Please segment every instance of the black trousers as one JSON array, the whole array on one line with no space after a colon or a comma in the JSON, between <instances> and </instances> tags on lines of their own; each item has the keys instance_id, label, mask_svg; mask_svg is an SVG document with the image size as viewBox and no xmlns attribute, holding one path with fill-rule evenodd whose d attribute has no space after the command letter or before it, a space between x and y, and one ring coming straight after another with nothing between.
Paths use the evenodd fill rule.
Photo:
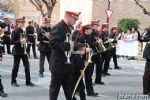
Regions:
<instances>
[{"instance_id":1,"label":"black trousers","mask_svg":"<svg viewBox=\"0 0 150 100\"><path fill-rule=\"evenodd\" d=\"M2 43L4 47L3 50L4 53L5 51L5 46L6 44L7 52L7 53L11 53L10 46L10 37L9 36L5 36L5 34L2 38L3 42Z\"/></svg>"},{"instance_id":2,"label":"black trousers","mask_svg":"<svg viewBox=\"0 0 150 100\"><path fill-rule=\"evenodd\" d=\"M37 57L36 52L36 46L35 41L33 42L31 43L33 44L29 43L31 44L27 44L27 50L26 50L30 58L30 49L32 45L32 49L34 57L35 59Z\"/></svg>"},{"instance_id":3,"label":"black trousers","mask_svg":"<svg viewBox=\"0 0 150 100\"><path fill-rule=\"evenodd\" d=\"M0 92L4 92L3 89L3 87L1 79L1 74L0 77Z\"/></svg>"},{"instance_id":4,"label":"black trousers","mask_svg":"<svg viewBox=\"0 0 150 100\"><path fill-rule=\"evenodd\" d=\"M49 64L50 58L50 52L41 52L40 50L40 55L39 68L39 73L42 74L43 74L44 70L44 67L45 57L47 57L47 60Z\"/></svg>"},{"instance_id":5,"label":"black trousers","mask_svg":"<svg viewBox=\"0 0 150 100\"><path fill-rule=\"evenodd\" d=\"M93 93L94 92L92 80L92 77L94 69L94 64L92 63L90 63L85 71L85 76L84 74L85 78L85 82L87 94Z\"/></svg>"},{"instance_id":6,"label":"black trousers","mask_svg":"<svg viewBox=\"0 0 150 100\"><path fill-rule=\"evenodd\" d=\"M95 83L101 82L102 76L102 67L100 61L101 63L101 55L99 54L94 54L92 58L93 63L97 64L96 65L96 74Z\"/></svg>"},{"instance_id":7,"label":"black trousers","mask_svg":"<svg viewBox=\"0 0 150 100\"><path fill-rule=\"evenodd\" d=\"M57 100L57 99L60 89L61 85L63 88L66 99L67 100L71 100L72 91L72 87L73 83L72 84L73 80L72 81L73 77L72 73L52 73L51 80L50 88L49 93L49 100Z\"/></svg>"},{"instance_id":8,"label":"black trousers","mask_svg":"<svg viewBox=\"0 0 150 100\"><path fill-rule=\"evenodd\" d=\"M85 87L84 83L83 78L82 78L79 83L78 87L77 88L80 93L80 100L86 100ZM74 88L77 82L79 77L80 77L81 74L79 73L74 73L73 76L73 91L74 89Z\"/></svg>"},{"instance_id":9,"label":"black trousers","mask_svg":"<svg viewBox=\"0 0 150 100\"><path fill-rule=\"evenodd\" d=\"M110 52L110 61L112 57L113 58L114 66L114 68L117 68L118 67L117 58L116 52L116 48L113 48Z\"/></svg>"},{"instance_id":10,"label":"black trousers","mask_svg":"<svg viewBox=\"0 0 150 100\"><path fill-rule=\"evenodd\" d=\"M100 63L100 64L102 67L104 63L103 71L103 75L104 74L108 73L110 58L110 51L106 51L102 53L101 52L102 57Z\"/></svg>"},{"instance_id":11,"label":"black trousers","mask_svg":"<svg viewBox=\"0 0 150 100\"><path fill-rule=\"evenodd\" d=\"M27 54L23 55L14 55L14 62L12 72L11 83L13 83L18 82L16 80L18 72L20 61L22 59L24 67L25 67L25 72L26 80L26 84L30 83L31 82L30 79L31 81L30 74L30 67Z\"/></svg>"},{"instance_id":12,"label":"black trousers","mask_svg":"<svg viewBox=\"0 0 150 100\"><path fill-rule=\"evenodd\" d=\"M150 93L150 59L147 59L146 62L144 74L143 79L143 93L145 94Z\"/></svg>"}]
</instances>

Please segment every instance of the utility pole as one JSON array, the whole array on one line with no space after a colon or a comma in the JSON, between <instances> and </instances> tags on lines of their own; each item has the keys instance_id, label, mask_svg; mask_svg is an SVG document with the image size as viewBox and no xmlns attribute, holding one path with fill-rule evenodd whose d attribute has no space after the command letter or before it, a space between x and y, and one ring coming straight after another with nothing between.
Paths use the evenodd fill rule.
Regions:
<instances>
[{"instance_id":1,"label":"utility pole","mask_svg":"<svg viewBox=\"0 0 150 100\"><path fill-rule=\"evenodd\" d=\"M106 9L110 10L110 0L108 0L108 8ZM107 18L107 23L109 23L109 18Z\"/></svg>"}]
</instances>

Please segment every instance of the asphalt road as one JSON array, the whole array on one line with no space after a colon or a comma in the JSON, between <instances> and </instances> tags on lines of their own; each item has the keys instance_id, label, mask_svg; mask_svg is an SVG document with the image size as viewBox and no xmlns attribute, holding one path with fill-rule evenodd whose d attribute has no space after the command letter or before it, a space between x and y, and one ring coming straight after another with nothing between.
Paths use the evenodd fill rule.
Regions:
<instances>
[{"instance_id":1,"label":"asphalt road","mask_svg":"<svg viewBox=\"0 0 150 100\"><path fill-rule=\"evenodd\" d=\"M145 61L143 61L139 63L135 60L130 60L130 61L124 58L119 58L118 60L119 66L123 68L120 70L109 70L109 73L111 73L111 76L103 77L102 79L105 83L105 85L96 85L94 86L95 92L99 93L99 97L87 97L87 100L135 100L150 100L150 98L144 97L142 94L142 76L144 71ZM21 61L17 80L20 87L15 87L11 86L11 74L13 63L13 59L12 55L7 55L7 53L4 57L3 61L0 65L0 73L2 76L2 81L5 89L4 89L7 94L8 92L8 96L9 97L5 98L0 97L0 100L48 100L49 98L49 92L50 78L51 74L49 71L48 64L46 60L45 63L45 69L44 78L40 78L39 75L39 59L30 59L31 73L32 82L33 82L37 85L34 87L29 87L25 86L25 81L24 68ZM61 89L58 100L66 100L62 89ZM112 67L110 68L114 68L112 60L110 65ZM94 73L93 78L94 79L95 78L95 74Z\"/></svg>"}]
</instances>

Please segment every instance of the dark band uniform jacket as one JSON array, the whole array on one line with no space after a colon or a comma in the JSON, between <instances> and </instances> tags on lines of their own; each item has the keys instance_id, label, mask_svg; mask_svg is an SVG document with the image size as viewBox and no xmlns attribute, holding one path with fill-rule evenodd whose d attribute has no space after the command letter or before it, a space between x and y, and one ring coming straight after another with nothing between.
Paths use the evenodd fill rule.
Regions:
<instances>
[{"instance_id":1,"label":"dark band uniform jacket","mask_svg":"<svg viewBox=\"0 0 150 100\"><path fill-rule=\"evenodd\" d=\"M43 31L48 32L50 33L51 29L50 27L49 28L46 28L46 27L42 27L38 30L38 41L40 41L39 46L38 46L39 51L41 51L41 52L50 52L49 39L44 34L45 34ZM47 43L43 42L46 41ZM42 31L42 30L44 30ZM48 48L49 48L49 49Z\"/></svg>"},{"instance_id":2,"label":"dark band uniform jacket","mask_svg":"<svg viewBox=\"0 0 150 100\"><path fill-rule=\"evenodd\" d=\"M84 62L82 57L81 54L72 54L71 59L73 66L73 73L76 74L76 73L80 75L81 74L81 70L85 69L84 68Z\"/></svg>"},{"instance_id":3,"label":"dark band uniform jacket","mask_svg":"<svg viewBox=\"0 0 150 100\"><path fill-rule=\"evenodd\" d=\"M51 35L50 44L51 50L50 65L50 71L53 73L64 73L71 72L72 70L72 68L70 64L66 64L65 62L67 62L67 58L65 54L65 51L69 51L70 49L70 43L68 42L64 42L66 39L66 35L67 33L71 33L71 30L69 26L62 20L62 21L57 24L57 25L52 28Z\"/></svg>"},{"instance_id":4,"label":"dark band uniform jacket","mask_svg":"<svg viewBox=\"0 0 150 100\"><path fill-rule=\"evenodd\" d=\"M150 32L148 32L145 37L145 38L141 40L140 38L141 43L142 42L147 42L147 43L144 50L143 54L143 58L148 59L150 59L150 42L149 44L150 40Z\"/></svg>"},{"instance_id":5,"label":"dark band uniform jacket","mask_svg":"<svg viewBox=\"0 0 150 100\"><path fill-rule=\"evenodd\" d=\"M34 31L34 27L32 26L27 26L26 29L27 40L29 44L34 42L35 40Z\"/></svg>"},{"instance_id":6,"label":"dark band uniform jacket","mask_svg":"<svg viewBox=\"0 0 150 100\"><path fill-rule=\"evenodd\" d=\"M23 30L21 28L17 28L13 30L12 33L11 38L12 36L11 40L11 44L15 45L14 46L12 50L13 55L24 55L25 51L24 47L21 47L20 38L20 37L23 33Z\"/></svg>"}]
</instances>

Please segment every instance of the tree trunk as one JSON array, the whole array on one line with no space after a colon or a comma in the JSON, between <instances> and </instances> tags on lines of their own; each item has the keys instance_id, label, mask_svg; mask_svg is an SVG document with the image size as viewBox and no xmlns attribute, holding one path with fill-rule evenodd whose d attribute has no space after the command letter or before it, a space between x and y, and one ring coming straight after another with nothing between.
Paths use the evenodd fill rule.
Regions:
<instances>
[{"instance_id":1,"label":"tree trunk","mask_svg":"<svg viewBox=\"0 0 150 100\"><path fill-rule=\"evenodd\" d=\"M47 15L50 19L51 17L51 13L52 15L53 8L47 8Z\"/></svg>"}]
</instances>

